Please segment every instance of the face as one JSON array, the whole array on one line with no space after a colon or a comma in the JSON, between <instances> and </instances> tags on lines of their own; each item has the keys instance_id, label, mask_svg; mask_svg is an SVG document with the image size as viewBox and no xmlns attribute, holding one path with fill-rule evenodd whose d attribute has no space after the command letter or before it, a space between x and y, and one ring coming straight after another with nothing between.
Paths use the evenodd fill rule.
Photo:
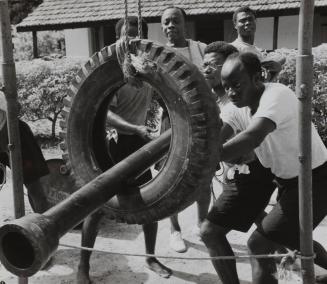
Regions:
<instances>
[{"instance_id":1,"label":"face","mask_svg":"<svg viewBox=\"0 0 327 284\"><path fill-rule=\"evenodd\" d=\"M211 88L215 88L221 86L221 71L223 64L225 60L224 56L219 53L213 52L212 53L208 53L204 55L202 68L202 72L206 80L210 86Z\"/></svg>"},{"instance_id":2,"label":"face","mask_svg":"<svg viewBox=\"0 0 327 284\"><path fill-rule=\"evenodd\" d=\"M256 21L255 17L252 13L246 12L241 12L237 14L235 25L235 29L236 29L238 34L246 36L254 35L254 34L256 30Z\"/></svg>"},{"instance_id":3,"label":"face","mask_svg":"<svg viewBox=\"0 0 327 284\"><path fill-rule=\"evenodd\" d=\"M129 37L137 37L138 35L138 28L134 26L129 25L128 28L127 32ZM125 25L123 25L121 29L121 37L125 36Z\"/></svg>"},{"instance_id":4,"label":"face","mask_svg":"<svg viewBox=\"0 0 327 284\"><path fill-rule=\"evenodd\" d=\"M257 84L257 80L256 76L250 77L243 65L238 59L232 59L234 60L229 60L224 64L222 69L221 74L222 85L231 102L239 108L252 105L256 102Z\"/></svg>"},{"instance_id":5,"label":"face","mask_svg":"<svg viewBox=\"0 0 327 284\"><path fill-rule=\"evenodd\" d=\"M165 10L161 18L161 24L164 35L166 36L169 42L174 43L179 40L185 38L185 20L182 13L179 9L171 8L173 9L169 9Z\"/></svg>"}]
</instances>

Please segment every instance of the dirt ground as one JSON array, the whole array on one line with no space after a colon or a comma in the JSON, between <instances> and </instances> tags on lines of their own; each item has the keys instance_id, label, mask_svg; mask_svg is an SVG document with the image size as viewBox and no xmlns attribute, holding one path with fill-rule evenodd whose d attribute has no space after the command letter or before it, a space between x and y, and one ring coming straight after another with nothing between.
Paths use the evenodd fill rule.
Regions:
<instances>
[{"instance_id":1,"label":"dirt ground","mask_svg":"<svg viewBox=\"0 0 327 284\"><path fill-rule=\"evenodd\" d=\"M206 284L221 283L216 275L210 260L197 260L161 259L162 262L173 270L173 275L168 279L161 278L144 267L144 258L131 256L113 255L103 252L93 252L91 260L91 278L94 283L136 283L174 284L189 283ZM106 220L103 225L96 242L96 249L124 253L144 253L144 245L143 234L140 226L120 224ZM157 255L195 257L208 257L205 246L193 233L196 217L196 207L193 205L180 214L180 222L185 240L189 250L183 254L179 254L169 249L169 221L165 220L159 222L159 226L156 251ZM48 270L42 271L29 278L29 283L42 284L67 284L75 283L76 271L79 259L79 249L74 249L63 247L59 247ZM13 218L13 204L10 179L0 193L0 224ZM247 255L246 241L253 228L246 234L233 231L227 236L236 254ZM236 263L242 284L251 283L251 273L249 261L241 259ZM327 248L327 219L314 231L314 238L319 241ZM61 240L62 244L80 245L80 232L75 230L65 235ZM298 264L295 264L287 279L281 280L280 283L301 283ZM18 283L16 277L0 266L0 283ZM220 191L220 185L216 182L213 187L217 195ZM47 157L57 157L57 151L47 152ZM323 274L327 272L316 267L316 274ZM31 212L27 199L25 201L27 213Z\"/></svg>"}]
</instances>

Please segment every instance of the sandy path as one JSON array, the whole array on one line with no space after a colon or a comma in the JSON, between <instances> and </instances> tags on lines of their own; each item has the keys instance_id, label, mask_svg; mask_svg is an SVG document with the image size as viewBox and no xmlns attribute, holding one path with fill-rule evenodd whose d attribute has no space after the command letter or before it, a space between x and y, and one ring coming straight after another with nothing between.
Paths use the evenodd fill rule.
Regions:
<instances>
[{"instance_id":1,"label":"sandy path","mask_svg":"<svg viewBox=\"0 0 327 284\"><path fill-rule=\"evenodd\" d=\"M207 284L220 283L210 262L205 260L200 261L172 260L161 260L174 271L171 278L166 281L144 267L144 259L139 257L115 256L102 252L94 252L91 259L91 276L94 283L133 283L169 284L192 283ZM139 253L144 253L144 243L143 236L140 226L132 225L118 224L113 221L106 221L97 239L96 248L110 250L118 252ZM205 245L192 234L196 212L195 206L191 206L179 215L184 238L188 246L188 251L184 254L179 254L170 250L168 242L169 238L169 222L165 219L159 223L159 227L157 243L157 254L173 256L206 257L207 253ZM79 250L60 247L54 257L52 266L46 271L41 271L29 279L29 283L42 284L53 284L58 283L62 284L75 283L76 270L79 259ZM0 223L13 218L11 184L10 180L0 193ZM235 232L231 232L228 237L236 253L241 254L246 254L246 241L251 231L246 234ZM241 283L251 283L250 266L248 260L240 260L237 264ZM327 247L327 219L315 230L315 238ZM62 238L61 243L80 245L80 231L72 231ZM17 283L17 278L0 266L0 280L8 284ZM297 269L288 281L282 281L279 283L301 283ZM214 187L217 194L220 190L220 185L215 183ZM26 210L30 213L30 208L26 198ZM327 272L317 268L319 274ZM52 153L50 157L55 157L57 153Z\"/></svg>"}]
</instances>

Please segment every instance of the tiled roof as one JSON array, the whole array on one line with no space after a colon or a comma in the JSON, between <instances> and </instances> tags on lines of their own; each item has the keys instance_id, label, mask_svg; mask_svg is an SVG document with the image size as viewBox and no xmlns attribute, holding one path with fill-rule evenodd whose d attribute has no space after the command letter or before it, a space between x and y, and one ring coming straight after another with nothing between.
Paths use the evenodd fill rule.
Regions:
<instances>
[{"instance_id":1,"label":"tiled roof","mask_svg":"<svg viewBox=\"0 0 327 284\"><path fill-rule=\"evenodd\" d=\"M124 16L124 0L45 0L41 5L18 25L18 30L49 29L54 27L63 28L77 26L87 26L88 23L94 23L115 20ZM163 9L168 6L174 5L185 9L188 15L219 14L225 14L232 13L237 7L247 5L253 9L260 12L293 9L298 9L300 6L300 0L142 0L142 16L146 18L151 17L160 17ZM128 0L129 15L137 14L137 0ZM315 0L315 7L327 6L327 0Z\"/></svg>"}]
</instances>

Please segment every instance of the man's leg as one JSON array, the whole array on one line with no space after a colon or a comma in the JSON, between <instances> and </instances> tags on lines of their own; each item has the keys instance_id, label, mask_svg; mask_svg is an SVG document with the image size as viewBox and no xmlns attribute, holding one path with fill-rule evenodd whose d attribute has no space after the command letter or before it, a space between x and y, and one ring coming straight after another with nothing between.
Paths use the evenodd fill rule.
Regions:
<instances>
[{"instance_id":1,"label":"man's leg","mask_svg":"<svg viewBox=\"0 0 327 284\"><path fill-rule=\"evenodd\" d=\"M34 212L38 213L42 213L46 211L51 207L46 197L45 192L45 191L40 180L37 180L33 182L25 185L27 189L29 201Z\"/></svg>"},{"instance_id":2,"label":"man's leg","mask_svg":"<svg viewBox=\"0 0 327 284\"><path fill-rule=\"evenodd\" d=\"M181 230L178 220L178 214L177 214L170 216L170 230L171 230L170 234L170 238L169 243L171 248L177 252L181 253L186 252L187 248L185 243L182 237Z\"/></svg>"},{"instance_id":3,"label":"man's leg","mask_svg":"<svg viewBox=\"0 0 327 284\"><path fill-rule=\"evenodd\" d=\"M314 261L317 265L325 269L327 269L327 252L323 246L319 243L316 241L313 242L314 251L316 255L316 257ZM316 276L316 282L319 283L327 283L327 274L323 275Z\"/></svg>"},{"instance_id":4,"label":"man's leg","mask_svg":"<svg viewBox=\"0 0 327 284\"><path fill-rule=\"evenodd\" d=\"M276 277L276 264L273 258L251 258L252 274L252 284L274 284L278 283L278 279ZM275 244L270 241L257 231L255 231L250 237L248 241L248 246L250 254L269 254L274 252Z\"/></svg>"},{"instance_id":5,"label":"man's leg","mask_svg":"<svg viewBox=\"0 0 327 284\"><path fill-rule=\"evenodd\" d=\"M208 249L209 254L211 257L224 256L233 256L234 254L230 245L226 237L226 235L230 230L214 224L207 220L202 223L201 230L201 236L203 241ZM212 260L213 265L221 280L225 284L238 284L239 282L236 266L236 260Z\"/></svg>"},{"instance_id":6,"label":"man's leg","mask_svg":"<svg viewBox=\"0 0 327 284\"><path fill-rule=\"evenodd\" d=\"M102 217L103 217L103 213L100 209L85 219L83 224L81 245L85 247L93 248L99 229L99 223ZM77 279L77 283L82 284L88 284L92 283L90 279L89 273L90 267L90 261L91 251L81 250L80 262L78 266Z\"/></svg>"},{"instance_id":7,"label":"man's leg","mask_svg":"<svg viewBox=\"0 0 327 284\"><path fill-rule=\"evenodd\" d=\"M154 254L155 252L155 247L157 234L158 224L157 222L153 223L147 224L142 225L144 234L145 245L146 253L149 254ZM158 274L160 276L164 278L169 278L172 273L171 269L170 269L162 264L154 257L147 257L146 260L146 267Z\"/></svg>"},{"instance_id":8,"label":"man's leg","mask_svg":"<svg viewBox=\"0 0 327 284\"><path fill-rule=\"evenodd\" d=\"M199 198L197 201L198 219L198 227L201 228L201 225L205 220L208 213L208 211L211 199L211 194L212 182L211 184L205 187L203 191L201 191Z\"/></svg>"}]
</instances>

